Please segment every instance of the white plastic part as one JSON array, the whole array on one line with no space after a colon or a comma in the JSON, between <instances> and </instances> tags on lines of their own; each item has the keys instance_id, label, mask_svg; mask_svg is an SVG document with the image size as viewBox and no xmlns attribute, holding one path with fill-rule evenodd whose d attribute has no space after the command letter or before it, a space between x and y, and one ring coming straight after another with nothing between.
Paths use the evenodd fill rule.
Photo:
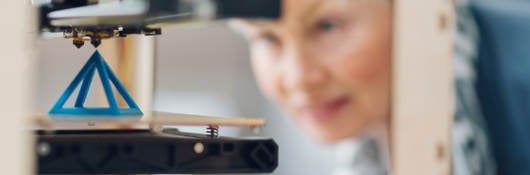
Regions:
<instances>
[{"instance_id":1,"label":"white plastic part","mask_svg":"<svg viewBox=\"0 0 530 175\"><path fill-rule=\"evenodd\" d=\"M122 1L115 1L106 3L102 3L80 7L61 10L55 11L48 14L48 17L52 19L63 18L72 18L95 17L130 16L139 15L144 14L148 9L148 2L145 0L124 0Z\"/></svg>"}]
</instances>

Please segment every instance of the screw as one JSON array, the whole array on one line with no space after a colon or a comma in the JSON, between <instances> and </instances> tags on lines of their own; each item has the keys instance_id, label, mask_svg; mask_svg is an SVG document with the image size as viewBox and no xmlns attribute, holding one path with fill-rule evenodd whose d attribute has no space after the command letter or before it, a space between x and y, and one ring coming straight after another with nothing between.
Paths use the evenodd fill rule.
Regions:
<instances>
[{"instance_id":1,"label":"screw","mask_svg":"<svg viewBox=\"0 0 530 175\"><path fill-rule=\"evenodd\" d=\"M449 21L447 20L449 20L447 16L447 15L442 13L442 14L439 15L438 19L438 23L439 27L441 30L445 30L448 26Z\"/></svg>"},{"instance_id":2,"label":"screw","mask_svg":"<svg viewBox=\"0 0 530 175\"><path fill-rule=\"evenodd\" d=\"M193 148L195 153L198 154L202 154L204 152L205 148L203 143L199 142L195 143L195 144Z\"/></svg>"},{"instance_id":3,"label":"screw","mask_svg":"<svg viewBox=\"0 0 530 175\"><path fill-rule=\"evenodd\" d=\"M437 144L436 147L436 157L440 160L444 160L446 156L446 152L445 147L443 143L444 142L441 142Z\"/></svg>"},{"instance_id":4,"label":"screw","mask_svg":"<svg viewBox=\"0 0 530 175\"><path fill-rule=\"evenodd\" d=\"M39 156L46 156L50 154L51 150L50 146L49 144L45 142L42 142L38 144L37 148L37 152Z\"/></svg>"}]
</instances>

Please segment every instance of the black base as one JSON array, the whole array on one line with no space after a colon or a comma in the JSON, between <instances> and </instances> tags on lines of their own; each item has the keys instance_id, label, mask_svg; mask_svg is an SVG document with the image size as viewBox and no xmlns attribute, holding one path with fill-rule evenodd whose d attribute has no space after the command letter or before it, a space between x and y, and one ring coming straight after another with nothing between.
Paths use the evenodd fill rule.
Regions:
<instances>
[{"instance_id":1,"label":"black base","mask_svg":"<svg viewBox=\"0 0 530 175\"><path fill-rule=\"evenodd\" d=\"M203 173L271 173L278 165L278 145L271 139L242 139L222 137L213 138L207 135L183 133L175 129L166 129L161 133L153 133L147 130L125 130L57 131L53 133L37 132L36 152L38 159L38 174L57 174L61 173L76 174L180 174Z\"/></svg>"}]
</instances>

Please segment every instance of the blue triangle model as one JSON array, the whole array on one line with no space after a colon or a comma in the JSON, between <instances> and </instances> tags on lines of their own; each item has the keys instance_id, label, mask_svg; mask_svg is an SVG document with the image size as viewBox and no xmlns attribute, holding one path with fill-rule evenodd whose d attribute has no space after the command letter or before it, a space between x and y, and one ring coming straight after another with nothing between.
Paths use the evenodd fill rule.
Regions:
<instances>
[{"instance_id":1,"label":"blue triangle model","mask_svg":"<svg viewBox=\"0 0 530 175\"><path fill-rule=\"evenodd\" d=\"M118 79L114 73L97 50L94 53L69 85L49 112L52 115L96 115L111 116L134 115L143 115L138 106ZM84 105L96 69L97 69L109 106L108 108L86 108ZM120 108L118 105L112 89L111 83L114 85L127 104L129 108ZM82 82L77 98L75 101L74 107L65 108L64 105L77 87Z\"/></svg>"}]
</instances>

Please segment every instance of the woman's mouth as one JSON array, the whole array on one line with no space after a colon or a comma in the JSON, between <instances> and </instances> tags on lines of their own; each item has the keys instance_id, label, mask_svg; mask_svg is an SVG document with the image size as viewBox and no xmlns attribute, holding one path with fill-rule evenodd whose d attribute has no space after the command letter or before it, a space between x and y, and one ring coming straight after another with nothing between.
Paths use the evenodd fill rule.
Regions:
<instances>
[{"instance_id":1,"label":"woman's mouth","mask_svg":"<svg viewBox=\"0 0 530 175\"><path fill-rule=\"evenodd\" d=\"M309 105L305 105L303 111L303 115L311 120L315 121L320 122L333 118L343 108L349 103L350 103L350 99L346 96L340 96L342 97L335 98L331 100L325 101L321 103L315 102L317 103L312 103Z\"/></svg>"}]
</instances>

